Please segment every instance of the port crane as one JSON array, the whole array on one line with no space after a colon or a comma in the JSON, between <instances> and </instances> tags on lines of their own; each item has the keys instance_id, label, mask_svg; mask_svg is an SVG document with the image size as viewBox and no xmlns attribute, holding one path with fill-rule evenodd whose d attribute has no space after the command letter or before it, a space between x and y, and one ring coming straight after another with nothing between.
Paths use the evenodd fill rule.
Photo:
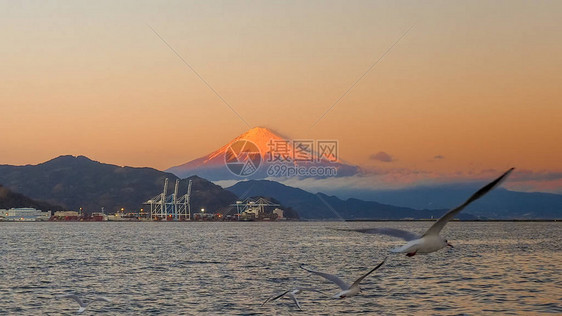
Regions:
<instances>
[{"instance_id":1,"label":"port crane","mask_svg":"<svg viewBox=\"0 0 562 316\"><path fill-rule=\"evenodd\" d=\"M168 196L167 193L169 179L165 178L163 192L144 203L145 204L150 205L150 215L152 220L191 220L190 196L191 194L192 180L188 180L188 189L186 194L180 197L178 195L180 181L178 178L175 184L174 193Z\"/></svg>"}]
</instances>

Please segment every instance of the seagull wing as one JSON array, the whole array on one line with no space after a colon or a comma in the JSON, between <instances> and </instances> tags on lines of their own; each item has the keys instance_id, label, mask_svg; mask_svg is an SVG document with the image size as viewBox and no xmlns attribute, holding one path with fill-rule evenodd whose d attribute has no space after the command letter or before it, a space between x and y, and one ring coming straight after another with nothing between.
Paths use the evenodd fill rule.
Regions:
<instances>
[{"instance_id":1,"label":"seagull wing","mask_svg":"<svg viewBox=\"0 0 562 316\"><path fill-rule=\"evenodd\" d=\"M301 306L295 295L293 293L289 292L289 296L297 306L300 309L298 310L302 310Z\"/></svg>"},{"instance_id":2,"label":"seagull wing","mask_svg":"<svg viewBox=\"0 0 562 316\"><path fill-rule=\"evenodd\" d=\"M100 296L96 297L92 300L92 302L95 301L99 301L112 302L112 300L106 297Z\"/></svg>"},{"instance_id":3,"label":"seagull wing","mask_svg":"<svg viewBox=\"0 0 562 316\"><path fill-rule=\"evenodd\" d=\"M297 287L296 289L303 291L311 291L323 294L325 294L324 292L316 289L303 287Z\"/></svg>"},{"instance_id":4,"label":"seagull wing","mask_svg":"<svg viewBox=\"0 0 562 316\"><path fill-rule=\"evenodd\" d=\"M418 239L410 241L404 245L390 250L391 252L398 253L409 252L410 249L423 243L423 240L421 239Z\"/></svg>"},{"instance_id":5,"label":"seagull wing","mask_svg":"<svg viewBox=\"0 0 562 316\"><path fill-rule=\"evenodd\" d=\"M357 279L351 286L351 287L358 286L361 281L366 277L376 270L378 269L385 263L386 259L386 257L383 261L374 268L362 276Z\"/></svg>"},{"instance_id":6,"label":"seagull wing","mask_svg":"<svg viewBox=\"0 0 562 316\"><path fill-rule=\"evenodd\" d=\"M65 295L60 295L56 296L57 299L64 298L69 298L74 300L83 308L84 308L88 305L84 303L77 295L73 294L67 294Z\"/></svg>"},{"instance_id":7,"label":"seagull wing","mask_svg":"<svg viewBox=\"0 0 562 316\"><path fill-rule=\"evenodd\" d=\"M276 300L282 297L291 291L288 290L278 295L274 296L273 296L269 298L260 305L262 306L267 303L267 302Z\"/></svg>"},{"instance_id":8,"label":"seagull wing","mask_svg":"<svg viewBox=\"0 0 562 316\"><path fill-rule=\"evenodd\" d=\"M365 229L338 229L338 230L358 232L368 234L379 234L386 235L403 239L403 240L408 241L414 240L420 238L421 236L411 232L399 229L391 228L369 228Z\"/></svg>"},{"instance_id":9,"label":"seagull wing","mask_svg":"<svg viewBox=\"0 0 562 316\"><path fill-rule=\"evenodd\" d=\"M350 287L346 282L337 277L337 276L326 273L310 270L301 265L300 267L305 270L309 272L320 276L334 283L339 286L342 290L348 290Z\"/></svg>"},{"instance_id":10,"label":"seagull wing","mask_svg":"<svg viewBox=\"0 0 562 316\"><path fill-rule=\"evenodd\" d=\"M438 220L427 230L423 236L432 235L438 235L445 225L461 211L468 205L472 202L480 198L497 186L515 169L511 168L502 175L493 181L489 183L480 189L475 193L467 200L459 206L450 210Z\"/></svg>"}]
</instances>

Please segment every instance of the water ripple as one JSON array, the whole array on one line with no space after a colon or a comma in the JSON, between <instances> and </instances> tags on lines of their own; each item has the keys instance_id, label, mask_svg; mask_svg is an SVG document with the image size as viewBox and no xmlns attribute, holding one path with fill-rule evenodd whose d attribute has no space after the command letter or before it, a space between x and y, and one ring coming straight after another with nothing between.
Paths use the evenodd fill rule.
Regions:
<instances>
[{"instance_id":1,"label":"water ripple","mask_svg":"<svg viewBox=\"0 0 562 316\"><path fill-rule=\"evenodd\" d=\"M17 315L47 315L74 314L76 307L71 301L54 299L55 295L73 292L87 300L99 295L115 298L116 304L97 302L88 308L91 314L126 315L288 315L298 311L289 299L282 299L260 306L267 297L294 286L318 287L328 294L336 294L337 287L300 269L299 264L304 263L341 276L350 282L388 255L388 249L400 244L398 240L383 236L365 235L328 229L337 228L385 226L423 232L430 223L416 222L363 223L294 223L2 223L1 247L0 314ZM424 256L406 257L402 255L391 255L383 267L363 281L361 294L349 299L333 300L314 292L305 292L298 295L306 315L353 314L442 314L446 315L562 313L562 282L561 278L562 244L561 223L463 223L453 222L446 226L444 233L456 248Z\"/></svg>"}]
</instances>

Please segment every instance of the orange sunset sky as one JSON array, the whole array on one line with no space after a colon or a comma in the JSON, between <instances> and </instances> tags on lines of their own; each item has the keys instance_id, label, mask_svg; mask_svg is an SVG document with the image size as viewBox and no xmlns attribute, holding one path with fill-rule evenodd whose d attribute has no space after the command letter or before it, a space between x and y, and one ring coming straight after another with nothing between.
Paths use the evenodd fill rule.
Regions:
<instances>
[{"instance_id":1,"label":"orange sunset sky","mask_svg":"<svg viewBox=\"0 0 562 316\"><path fill-rule=\"evenodd\" d=\"M486 174L491 170L505 170L513 166L520 172L516 189L562 192L562 1L158 1L63 1L35 2L1 1L0 6L0 164L37 164L63 154L84 155L101 162L132 166L148 166L163 170L208 154L251 127L263 126L296 139L338 139L341 159L365 168L399 174L420 172L445 178ZM233 113L177 55L152 31L152 26L244 119ZM394 44L389 53L314 127L313 123L350 88ZM390 162L375 159L380 151L388 154Z\"/></svg>"}]
</instances>

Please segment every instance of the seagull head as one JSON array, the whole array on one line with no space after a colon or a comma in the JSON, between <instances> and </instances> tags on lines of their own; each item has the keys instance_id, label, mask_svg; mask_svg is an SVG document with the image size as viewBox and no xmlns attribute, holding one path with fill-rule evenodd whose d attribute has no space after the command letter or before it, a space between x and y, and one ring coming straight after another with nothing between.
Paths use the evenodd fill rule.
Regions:
<instances>
[{"instance_id":1,"label":"seagull head","mask_svg":"<svg viewBox=\"0 0 562 316\"><path fill-rule=\"evenodd\" d=\"M445 239L444 241L445 245L449 247L454 248L454 246Z\"/></svg>"}]
</instances>

